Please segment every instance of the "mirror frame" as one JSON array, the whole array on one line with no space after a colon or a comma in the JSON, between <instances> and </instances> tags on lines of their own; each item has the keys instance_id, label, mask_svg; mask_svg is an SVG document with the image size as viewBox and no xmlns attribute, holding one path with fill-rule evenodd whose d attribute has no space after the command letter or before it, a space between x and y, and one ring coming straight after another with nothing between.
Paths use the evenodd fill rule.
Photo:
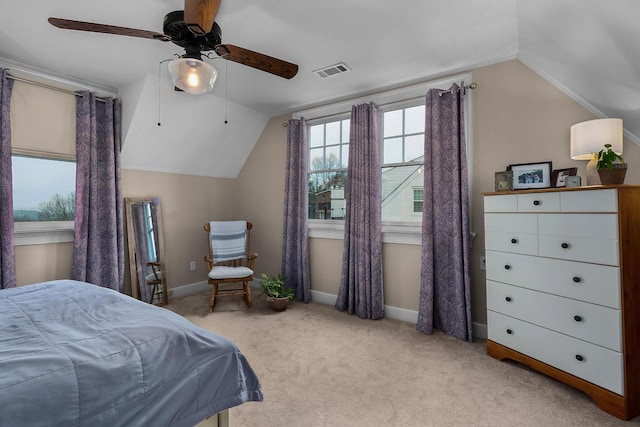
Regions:
<instances>
[{"instance_id":1,"label":"mirror frame","mask_svg":"<svg viewBox=\"0 0 640 427\"><path fill-rule=\"evenodd\" d=\"M132 205L136 203L147 202L156 204L156 212L158 232L158 255L160 259L161 283L163 294L162 301L156 305L168 305L168 294L166 278L164 242L162 220L162 216L159 198L155 197L128 197L124 199L126 212L127 231L129 255L129 260L131 283L131 293L133 298L140 300L140 296L138 278L136 266L136 260L135 239L133 226Z\"/></svg>"}]
</instances>

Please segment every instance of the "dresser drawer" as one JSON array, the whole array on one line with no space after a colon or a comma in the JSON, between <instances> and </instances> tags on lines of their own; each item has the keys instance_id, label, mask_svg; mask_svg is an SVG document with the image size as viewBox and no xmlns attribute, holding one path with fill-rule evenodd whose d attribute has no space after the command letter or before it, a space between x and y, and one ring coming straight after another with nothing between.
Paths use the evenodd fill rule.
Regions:
<instances>
[{"instance_id":1,"label":"dresser drawer","mask_svg":"<svg viewBox=\"0 0 640 427\"><path fill-rule=\"evenodd\" d=\"M574 300L528 289L487 280L487 309L523 320L549 329L605 347L618 352L622 351L621 338L621 314L619 310Z\"/></svg>"},{"instance_id":2,"label":"dresser drawer","mask_svg":"<svg viewBox=\"0 0 640 427\"><path fill-rule=\"evenodd\" d=\"M517 197L518 212L560 212L561 207L560 202L560 193L532 193L530 194L518 194Z\"/></svg>"},{"instance_id":3,"label":"dresser drawer","mask_svg":"<svg viewBox=\"0 0 640 427\"><path fill-rule=\"evenodd\" d=\"M485 246L486 250L509 252L523 254L536 255L538 252L538 239L536 235L511 232L487 232L485 236Z\"/></svg>"},{"instance_id":4,"label":"dresser drawer","mask_svg":"<svg viewBox=\"0 0 640 427\"><path fill-rule=\"evenodd\" d=\"M618 232L617 215L613 214L549 214L539 216L538 220L539 228L539 255L554 258L588 262L615 266L619 265L619 244L617 238Z\"/></svg>"},{"instance_id":5,"label":"dresser drawer","mask_svg":"<svg viewBox=\"0 0 640 427\"><path fill-rule=\"evenodd\" d=\"M501 252L486 251L487 279L514 285L604 306L620 310L620 271L619 267L592 264Z\"/></svg>"},{"instance_id":6,"label":"dresser drawer","mask_svg":"<svg viewBox=\"0 0 640 427\"><path fill-rule=\"evenodd\" d=\"M514 195L504 195L484 196L484 212L517 212L517 195L513 194Z\"/></svg>"},{"instance_id":7,"label":"dresser drawer","mask_svg":"<svg viewBox=\"0 0 640 427\"><path fill-rule=\"evenodd\" d=\"M604 190L582 191L567 191L560 194L561 212L618 212L617 191L614 189L606 189Z\"/></svg>"},{"instance_id":8,"label":"dresser drawer","mask_svg":"<svg viewBox=\"0 0 640 427\"><path fill-rule=\"evenodd\" d=\"M617 214L545 214L538 216L538 230L541 235L557 235L583 237L587 237L601 239L617 239L618 233L618 218Z\"/></svg>"},{"instance_id":9,"label":"dresser drawer","mask_svg":"<svg viewBox=\"0 0 640 427\"><path fill-rule=\"evenodd\" d=\"M485 231L512 232L528 234L532 234L534 235L538 233L538 219L536 214L519 214L497 213L487 213L485 216Z\"/></svg>"},{"instance_id":10,"label":"dresser drawer","mask_svg":"<svg viewBox=\"0 0 640 427\"><path fill-rule=\"evenodd\" d=\"M488 339L527 355L533 358L593 383L620 395L623 395L623 354L574 338L507 316L488 310Z\"/></svg>"}]
</instances>

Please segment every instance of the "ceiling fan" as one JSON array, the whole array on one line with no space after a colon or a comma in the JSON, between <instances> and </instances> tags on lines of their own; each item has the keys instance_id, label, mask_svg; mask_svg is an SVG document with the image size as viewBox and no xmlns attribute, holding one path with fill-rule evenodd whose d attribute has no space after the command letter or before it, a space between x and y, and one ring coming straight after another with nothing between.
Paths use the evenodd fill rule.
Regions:
<instances>
[{"instance_id":1,"label":"ceiling fan","mask_svg":"<svg viewBox=\"0 0 640 427\"><path fill-rule=\"evenodd\" d=\"M163 19L163 33L132 28L50 17L47 22L59 28L153 39L165 42L169 41L185 49L186 53L168 65L175 86L189 93L196 94L210 91L213 87L217 73L212 65L202 61L202 52L213 51L222 58L254 68L288 79L294 77L299 69L297 65L267 55L229 44L222 44L220 26L214 21L222 0L185 0L184 11L169 12Z\"/></svg>"}]
</instances>

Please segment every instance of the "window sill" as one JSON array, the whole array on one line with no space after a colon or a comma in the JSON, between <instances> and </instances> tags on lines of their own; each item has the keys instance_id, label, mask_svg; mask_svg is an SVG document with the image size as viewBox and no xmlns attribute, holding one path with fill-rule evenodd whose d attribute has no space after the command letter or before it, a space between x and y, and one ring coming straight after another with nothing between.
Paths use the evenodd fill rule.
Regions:
<instances>
[{"instance_id":1,"label":"window sill","mask_svg":"<svg viewBox=\"0 0 640 427\"><path fill-rule=\"evenodd\" d=\"M421 234L422 228L421 224L411 223L384 223L382 226L382 243L391 243L418 245L422 245L422 238ZM309 238L316 238L344 240L344 221L336 220L309 220L308 224Z\"/></svg>"},{"instance_id":2,"label":"window sill","mask_svg":"<svg viewBox=\"0 0 640 427\"><path fill-rule=\"evenodd\" d=\"M52 223L14 223L14 245L18 246L35 245L74 242L74 229L73 221L68 222Z\"/></svg>"}]
</instances>

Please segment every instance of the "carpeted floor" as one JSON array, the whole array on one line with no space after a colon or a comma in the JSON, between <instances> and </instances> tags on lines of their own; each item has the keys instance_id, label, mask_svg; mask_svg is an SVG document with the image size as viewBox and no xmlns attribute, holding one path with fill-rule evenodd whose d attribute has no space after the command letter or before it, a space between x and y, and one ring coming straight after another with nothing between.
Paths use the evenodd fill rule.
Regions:
<instances>
[{"instance_id":1,"label":"carpeted floor","mask_svg":"<svg viewBox=\"0 0 640 427\"><path fill-rule=\"evenodd\" d=\"M287 427L344 426L640 426L640 417L623 422L599 410L588 396L552 379L512 362L499 362L486 355L484 342L466 343L440 333L429 336L416 331L414 325L390 319L373 321L351 316L319 303L292 303L285 312L272 312L258 290L254 290L254 308L249 310L239 297L221 298L212 314L208 310L208 292L172 299L167 308L184 316L195 324L233 340L245 355L260 379L264 395L264 402L250 402L230 410L231 426Z\"/></svg>"}]
</instances>

